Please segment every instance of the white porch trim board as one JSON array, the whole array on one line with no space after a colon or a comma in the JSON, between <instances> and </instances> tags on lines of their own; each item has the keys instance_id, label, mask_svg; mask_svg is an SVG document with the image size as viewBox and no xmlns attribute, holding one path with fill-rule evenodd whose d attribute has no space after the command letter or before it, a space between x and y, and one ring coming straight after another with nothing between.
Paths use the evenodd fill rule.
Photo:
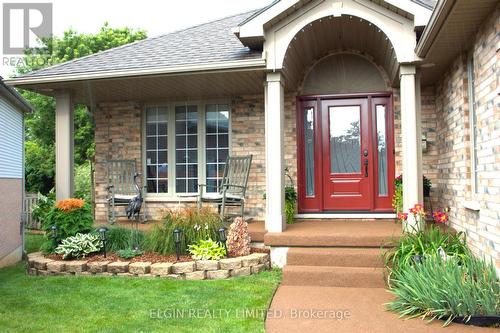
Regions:
<instances>
[{"instance_id":1,"label":"white porch trim board","mask_svg":"<svg viewBox=\"0 0 500 333\"><path fill-rule=\"evenodd\" d=\"M407 212L415 203L423 203L422 173L421 127L420 116L420 84L415 65L400 65L400 72L401 125L402 145L402 158L403 180L403 210Z\"/></svg>"},{"instance_id":2,"label":"white porch trim board","mask_svg":"<svg viewBox=\"0 0 500 333\"><path fill-rule=\"evenodd\" d=\"M396 218L396 213L304 213L304 214L300 213L294 215L295 218L300 219L389 219Z\"/></svg>"},{"instance_id":3,"label":"white porch trim board","mask_svg":"<svg viewBox=\"0 0 500 333\"><path fill-rule=\"evenodd\" d=\"M265 129L266 173L266 208L265 227L268 232L282 232L286 227L286 223L284 217L284 88L282 75L278 72L268 73L265 86Z\"/></svg>"},{"instance_id":4,"label":"white porch trim board","mask_svg":"<svg viewBox=\"0 0 500 333\"><path fill-rule=\"evenodd\" d=\"M55 95L56 105L55 113L56 117L55 136L56 148L55 146L56 160L55 176L56 196L56 200L66 199L73 196L74 188L74 107L70 91L57 91Z\"/></svg>"}]
</instances>

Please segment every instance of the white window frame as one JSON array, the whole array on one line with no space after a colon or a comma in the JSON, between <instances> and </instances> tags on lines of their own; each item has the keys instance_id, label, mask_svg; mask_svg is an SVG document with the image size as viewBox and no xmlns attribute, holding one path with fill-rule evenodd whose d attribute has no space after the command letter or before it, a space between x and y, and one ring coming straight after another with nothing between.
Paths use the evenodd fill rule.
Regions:
<instances>
[{"instance_id":1,"label":"white window frame","mask_svg":"<svg viewBox=\"0 0 500 333\"><path fill-rule=\"evenodd\" d=\"M230 100L224 99L207 100L178 101L170 102L145 103L142 108L141 152L143 176L142 177L144 184L147 185L146 181L147 177L146 142L146 109L149 107L166 107L168 115L168 147L168 193L145 193L145 196L148 201L191 201L196 200L195 196L198 192L188 193L176 193L176 173L175 156L176 152L175 141L175 106L197 105L198 117L198 155L198 184L206 184L206 120L205 113L207 104L224 104L229 105L229 121L228 136L229 156L232 152L232 112L233 106Z\"/></svg>"},{"instance_id":2,"label":"white window frame","mask_svg":"<svg viewBox=\"0 0 500 333\"><path fill-rule=\"evenodd\" d=\"M473 196L478 194L478 190L477 159L477 119L476 115L475 94L475 89L474 56L472 52L468 54L467 63L467 82L468 100L469 118L470 140L470 149L471 177L471 192Z\"/></svg>"}]
</instances>

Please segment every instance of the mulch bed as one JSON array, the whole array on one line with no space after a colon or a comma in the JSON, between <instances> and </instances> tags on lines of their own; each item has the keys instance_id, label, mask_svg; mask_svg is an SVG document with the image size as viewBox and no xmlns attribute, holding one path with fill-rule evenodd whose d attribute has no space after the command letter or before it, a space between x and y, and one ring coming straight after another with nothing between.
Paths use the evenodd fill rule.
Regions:
<instances>
[{"instance_id":1,"label":"mulch bed","mask_svg":"<svg viewBox=\"0 0 500 333\"><path fill-rule=\"evenodd\" d=\"M194 260L190 256L184 255L180 256L178 261L175 254L162 255L157 253L151 252L147 252L140 256L129 259L120 258L119 256L114 253L107 253L106 259L102 253L96 254L91 254L85 258L81 259L90 262L114 261L131 262L152 262L150 263L167 262L173 263L180 262L189 262ZM251 253L265 253L269 254L271 250L262 248L251 248ZM64 260L61 254L50 254L45 257L54 260Z\"/></svg>"},{"instance_id":2,"label":"mulch bed","mask_svg":"<svg viewBox=\"0 0 500 333\"><path fill-rule=\"evenodd\" d=\"M120 258L119 256L114 253L108 253L105 259L103 254L92 254L82 259L89 262L110 261L135 262L152 262L150 263L167 262L173 263L180 262L188 262L193 260L190 256L182 255L178 261L175 254L163 255L157 253L149 252L139 256L129 259ZM47 258L55 260L64 260L60 254L51 254L46 256Z\"/></svg>"}]
</instances>

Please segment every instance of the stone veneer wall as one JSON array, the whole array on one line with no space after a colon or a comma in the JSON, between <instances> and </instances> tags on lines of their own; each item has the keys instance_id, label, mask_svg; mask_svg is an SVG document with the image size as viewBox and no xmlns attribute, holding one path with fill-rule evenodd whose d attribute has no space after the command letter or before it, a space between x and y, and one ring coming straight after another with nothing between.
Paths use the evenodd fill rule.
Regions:
<instances>
[{"instance_id":1,"label":"stone veneer wall","mask_svg":"<svg viewBox=\"0 0 500 333\"><path fill-rule=\"evenodd\" d=\"M477 121L478 193L473 193L471 177L471 130L467 84L467 54L461 54L453 63L437 86L436 93L438 144L438 188L439 207L451 207L450 222L455 229L465 231L468 237L469 244L475 253L494 260L498 269L500 269L500 132L500 109L499 91L500 69L500 7L499 5L489 18L485 21L475 37L472 49L475 64L474 68L475 80L474 86ZM468 210L464 205L467 201L478 202L480 211Z\"/></svg>"}]
</instances>

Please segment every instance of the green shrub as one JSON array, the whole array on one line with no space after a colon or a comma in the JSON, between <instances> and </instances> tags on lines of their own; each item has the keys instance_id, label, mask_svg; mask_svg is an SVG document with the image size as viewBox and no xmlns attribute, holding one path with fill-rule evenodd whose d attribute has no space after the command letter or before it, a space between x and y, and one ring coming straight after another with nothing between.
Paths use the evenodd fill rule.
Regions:
<instances>
[{"instance_id":1,"label":"green shrub","mask_svg":"<svg viewBox=\"0 0 500 333\"><path fill-rule=\"evenodd\" d=\"M90 162L86 162L81 165L75 167L74 181L75 185L75 191L74 196L77 198L83 199L90 203L91 199L91 171Z\"/></svg>"},{"instance_id":2,"label":"green shrub","mask_svg":"<svg viewBox=\"0 0 500 333\"><path fill-rule=\"evenodd\" d=\"M91 253L98 252L102 249L103 245L102 241L100 239L99 235L91 233L85 234L79 233L74 236L71 236L62 240L61 244L59 244L55 250L55 253L63 255L63 259L74 258L80 258L85 257Z\"/></svg>"},{"instance_id":3,"label":"green shrub","mask_svg":"<svg viewBox=\"0 0 500 333\"><path fill-rule=\"evenodd\" d=\"M297 195L297 193L294 187L295 186L286 186L285 189L285 212L287 224L293 224L294 222L294 217L296 209Z\"/></svg>"},{"instance_id":4,"label":"green shrub","mask_svg":"<svg viewBox=\"0 0 500 333\"><path fill-rule=\"evenodd\" d=\"M52 191L46 196L40 193L38 193L38 199L37 204L33 206L32 215L32 216L35 220L39 221L42 226L48 214L53 207L55 203L55 195L53 191Z\"/></svg>"},{"instance_id":5,"label":"green shrub","mask_svg":"<svg viewBox=\"0 0 500 333\"><path fill-rule=\"evenodd\" d=\"M115 252L131 248L136 243L139 247L143 247L145 237L143 232L122 227L111 227L106 235L106 247L107 251L111 252Z\"/></svg>"},{"instance_id":6,"label":"green shrub","mask_svg":"<svg viewBox=\"0 0 500 333\"><path fill-rule=\"evenodd\" d=\"M417 255L423 256L432 255L436 253L440 246L447 255L454 256L464 259L470 256L470 251L467 246L465 233L461 232L456 233L449 231L445 231L433 225L430 225L426 228L416 233L406 233L401 236L396 246L385 253L385 259L386 265L390 265L394 271L413 263L413 257Z\"/></svg>"},{"instance_id":7,"label":"green shrub","mask_svg":"<svg viewBox=\"0 0 500 333\"><path fill-rule=\"evenodd\" d=\"M164 255L166 254L175 253L175 245L173 235L173 231L177 228L182 230L181 252L186 254L187 245L196 243L200 240L213 239L219 239L218 230L224 226L219 214L208 208L202 208L199 213L196 208L187 208L182 210L168 211L165 215L162 223L155 226L147 237L145 247L147 251L159 253Z\"/></svg>"},{"instance_id":8,"label":"green shrub","mask_svg":"<svg viewBox=\"0 0 500 333\"><path fill-rule=\"evenodd\" d=\"M127 248L129 249L126 249L118 250L116 253L119 257L125 259L130 259L141 255L145 252L141 251L142 250Z\"/></svg>"},{"instance_id":9,"label":"green shrub","mask_svg":"<svg viewBox=\"0 0 500 333\"><path fill-rule=\"evenodd\" d=\"M210 239L205 240L201 239L194 244L188 245L188 251L192 256L193 259L198 260L218 260L226 256L226 250L223 244L219 242L214 241Z\"/></svg>"},{"instance_id":10,"label":"green shrub","mask_svg":"<svg viewBox=\"0 0 500 333\"><path fill-rule=\"evenodd\" d=\"M90 205L83 200L79 199L65 199L57 202L55 206L52 207L42 224L42 228L46 233L46 242L42 246L44 253L52 252L56 244L58 244L64 239L79 233L87 233L92 231L93 218ZM54 224L57 228L57 232L55 240L52 237L52 233L51 228Z\"/></svg>"},{"instance_id":11,"label":"green shrub","mask_svg":"<svg viewBox=\"0 0 500 333\"><path fill-rule=\"evenodd\" d=\"M500 285L494 265L483 261L472 256L467 256L463 258L453 257L444 260L438 255L427 255L420 264L407 265L393 272L390 291L398 298L387 304L387 308L402 315L435 319L445 319L447 325L457 316L500 315Z\"/></svg>"}]
</instances>

